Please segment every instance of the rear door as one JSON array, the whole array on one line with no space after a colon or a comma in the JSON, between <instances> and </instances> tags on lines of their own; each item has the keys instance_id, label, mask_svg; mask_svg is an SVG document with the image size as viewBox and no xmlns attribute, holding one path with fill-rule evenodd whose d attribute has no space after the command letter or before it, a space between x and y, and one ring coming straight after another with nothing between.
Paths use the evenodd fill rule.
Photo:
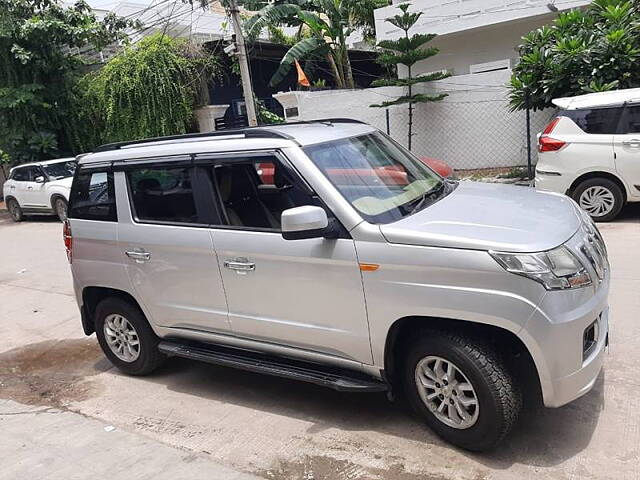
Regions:
<instances>
[{"instance_id":1,"label":"rear door","mask_svg":"<svg viewBox=\"0 0 640 480\"><path fill-rule=\"evenodd\" d=\"M619 133L614 136L614 145L616 169L626 184L632 197L640 197L640 104L626 106L619 129Z\"/></svg>"},{"instance_id":2,"label":"rear door","mask_svg":"<svg viewBox=\"0 0 640 480\"><path fill-rule=\"evenodd\" d=\"M154 324L166 328L214 333L229 333L229 325L226 301L219 268L209 230L209 213L201 201L198 188L202 171L192 165L190 157L173 157L167 161L134 165L128 164L116 165L116 186L118 190L119 226L118 234L122 257L137 296L147 309Z\"/></svg>"}]
</instances>

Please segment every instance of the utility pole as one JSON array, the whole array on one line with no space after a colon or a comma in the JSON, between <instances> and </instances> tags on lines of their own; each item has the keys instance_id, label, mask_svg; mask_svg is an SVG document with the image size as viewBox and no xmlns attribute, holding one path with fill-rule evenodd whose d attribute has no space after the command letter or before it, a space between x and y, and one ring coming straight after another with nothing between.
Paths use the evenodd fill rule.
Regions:
<instances>
[{"instance_id":1,"label":"utility pole","mask_svg":"<svg viewBox=\"0 0 640 480\"><path fill-rule=\"evenodd\" d=\"M258 126L253 92L248 61L245 42L241 24L238 5L236 0L229 0L228 2L235 35L235 42L237 49L237 54L239 64L247 117L249 126Z\"/></svg>"}]
</instances>

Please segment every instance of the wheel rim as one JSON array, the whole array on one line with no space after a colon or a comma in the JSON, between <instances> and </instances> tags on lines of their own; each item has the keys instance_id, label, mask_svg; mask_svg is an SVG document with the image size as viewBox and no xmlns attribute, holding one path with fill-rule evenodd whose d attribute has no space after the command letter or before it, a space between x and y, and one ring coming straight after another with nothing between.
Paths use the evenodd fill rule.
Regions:
<instances>
[{"instance_id":1,"label":"wheel rim","mask_svg":"<svg viewBox=\"0 0 640 480\"><path fill-rule=\"evenodd\" d=\"M582 193L579 199L579 206L593 217L602 217L612 212L615 205L615 196L610 190L602 186L596 185L588 188Z\"/></svg>"},{"instance_id":2,"label":"wheel rim","mask_svg":"<svg viewBox=\"0 0 640 480\"><path fill-rule=\"evenodd\" d=\"M416 385L421 399L438 420L450 427L458 429L466 429L472 427L477 422L479 411L479 403L476 393L472 384L464 374L453 362L437 356L427 356L417 364L415 372Z\"/></svg>"},{"instance_id":3,"label":"wheel rim","mask_svg":"<svg viewBox=\"0 0 640 480\"><path fill-rule=\"evenodd\" d=\"M58 199L55 204L56 206L56 211L59 218L64 221L67 217L67 207L64 201Z\"/></svg>"},{"instance_id":4,"label":"wheel rim","mask_svg":"<svg viewBox=\"0 0 640 480\"><path fill-rule=\"evenodd\" d=\"M117 314L112 314L105 317L104 328L104 332L107 343L111 351L120 359L128 363L136 361L140 354L140 342L136 330L132 325L124 316Z\"/></svg>"}]
</instances>

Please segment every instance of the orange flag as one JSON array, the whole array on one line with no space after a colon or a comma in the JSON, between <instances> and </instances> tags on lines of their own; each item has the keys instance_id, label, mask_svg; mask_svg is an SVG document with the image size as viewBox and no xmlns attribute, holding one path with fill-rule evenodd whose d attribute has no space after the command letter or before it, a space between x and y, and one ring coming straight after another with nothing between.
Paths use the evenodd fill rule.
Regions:
<instances>
[{"instance_id":1,"label":"orange flag","mask_svg":"<svg viewBox=\"0 0 640 480\"><path fill-rule=\"evenodd\" d=\"M295 60L295 63L298 77L297 82L300 86L310 87L310 83L305 73L297 60Z\"/></svg>"}]
</instances>

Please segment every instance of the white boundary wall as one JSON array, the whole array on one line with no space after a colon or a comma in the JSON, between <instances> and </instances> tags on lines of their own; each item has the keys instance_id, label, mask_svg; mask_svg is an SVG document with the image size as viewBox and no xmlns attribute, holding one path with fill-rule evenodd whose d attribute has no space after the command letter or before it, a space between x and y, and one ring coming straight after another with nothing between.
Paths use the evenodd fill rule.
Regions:
<instances>
[{"instance_id":1,"label":"white boundary wall","mask_svg":"<svg viewBox=\"0 0 640 480\"><path fill-rule=\"evenodd\" d=\"M525 112L511 112L508 103L508 92L505 86L510 76L510 71L500 71L481 74L458 76L429 84L428 93L446 92L450 95L441 102L415 105L413 151L416 155L441 159L457 169L470 169L525 165L527 161L526 126ZM288 113L297 108L298 116L287 115L287 121L312 120L326 118L349 118L362 120L386 132L386 114L384 108L374 108L369 106L401 96L403 89L399 87L382 87L357 90L331 90L312 92L300 91L281 93L274 95ZM408 107L404 105L389 108L390 135L405 146L407 141ZM536 161L536 136L548 122L553 112L531 112L533 161Z\"/></svg>"}]
</instances>

